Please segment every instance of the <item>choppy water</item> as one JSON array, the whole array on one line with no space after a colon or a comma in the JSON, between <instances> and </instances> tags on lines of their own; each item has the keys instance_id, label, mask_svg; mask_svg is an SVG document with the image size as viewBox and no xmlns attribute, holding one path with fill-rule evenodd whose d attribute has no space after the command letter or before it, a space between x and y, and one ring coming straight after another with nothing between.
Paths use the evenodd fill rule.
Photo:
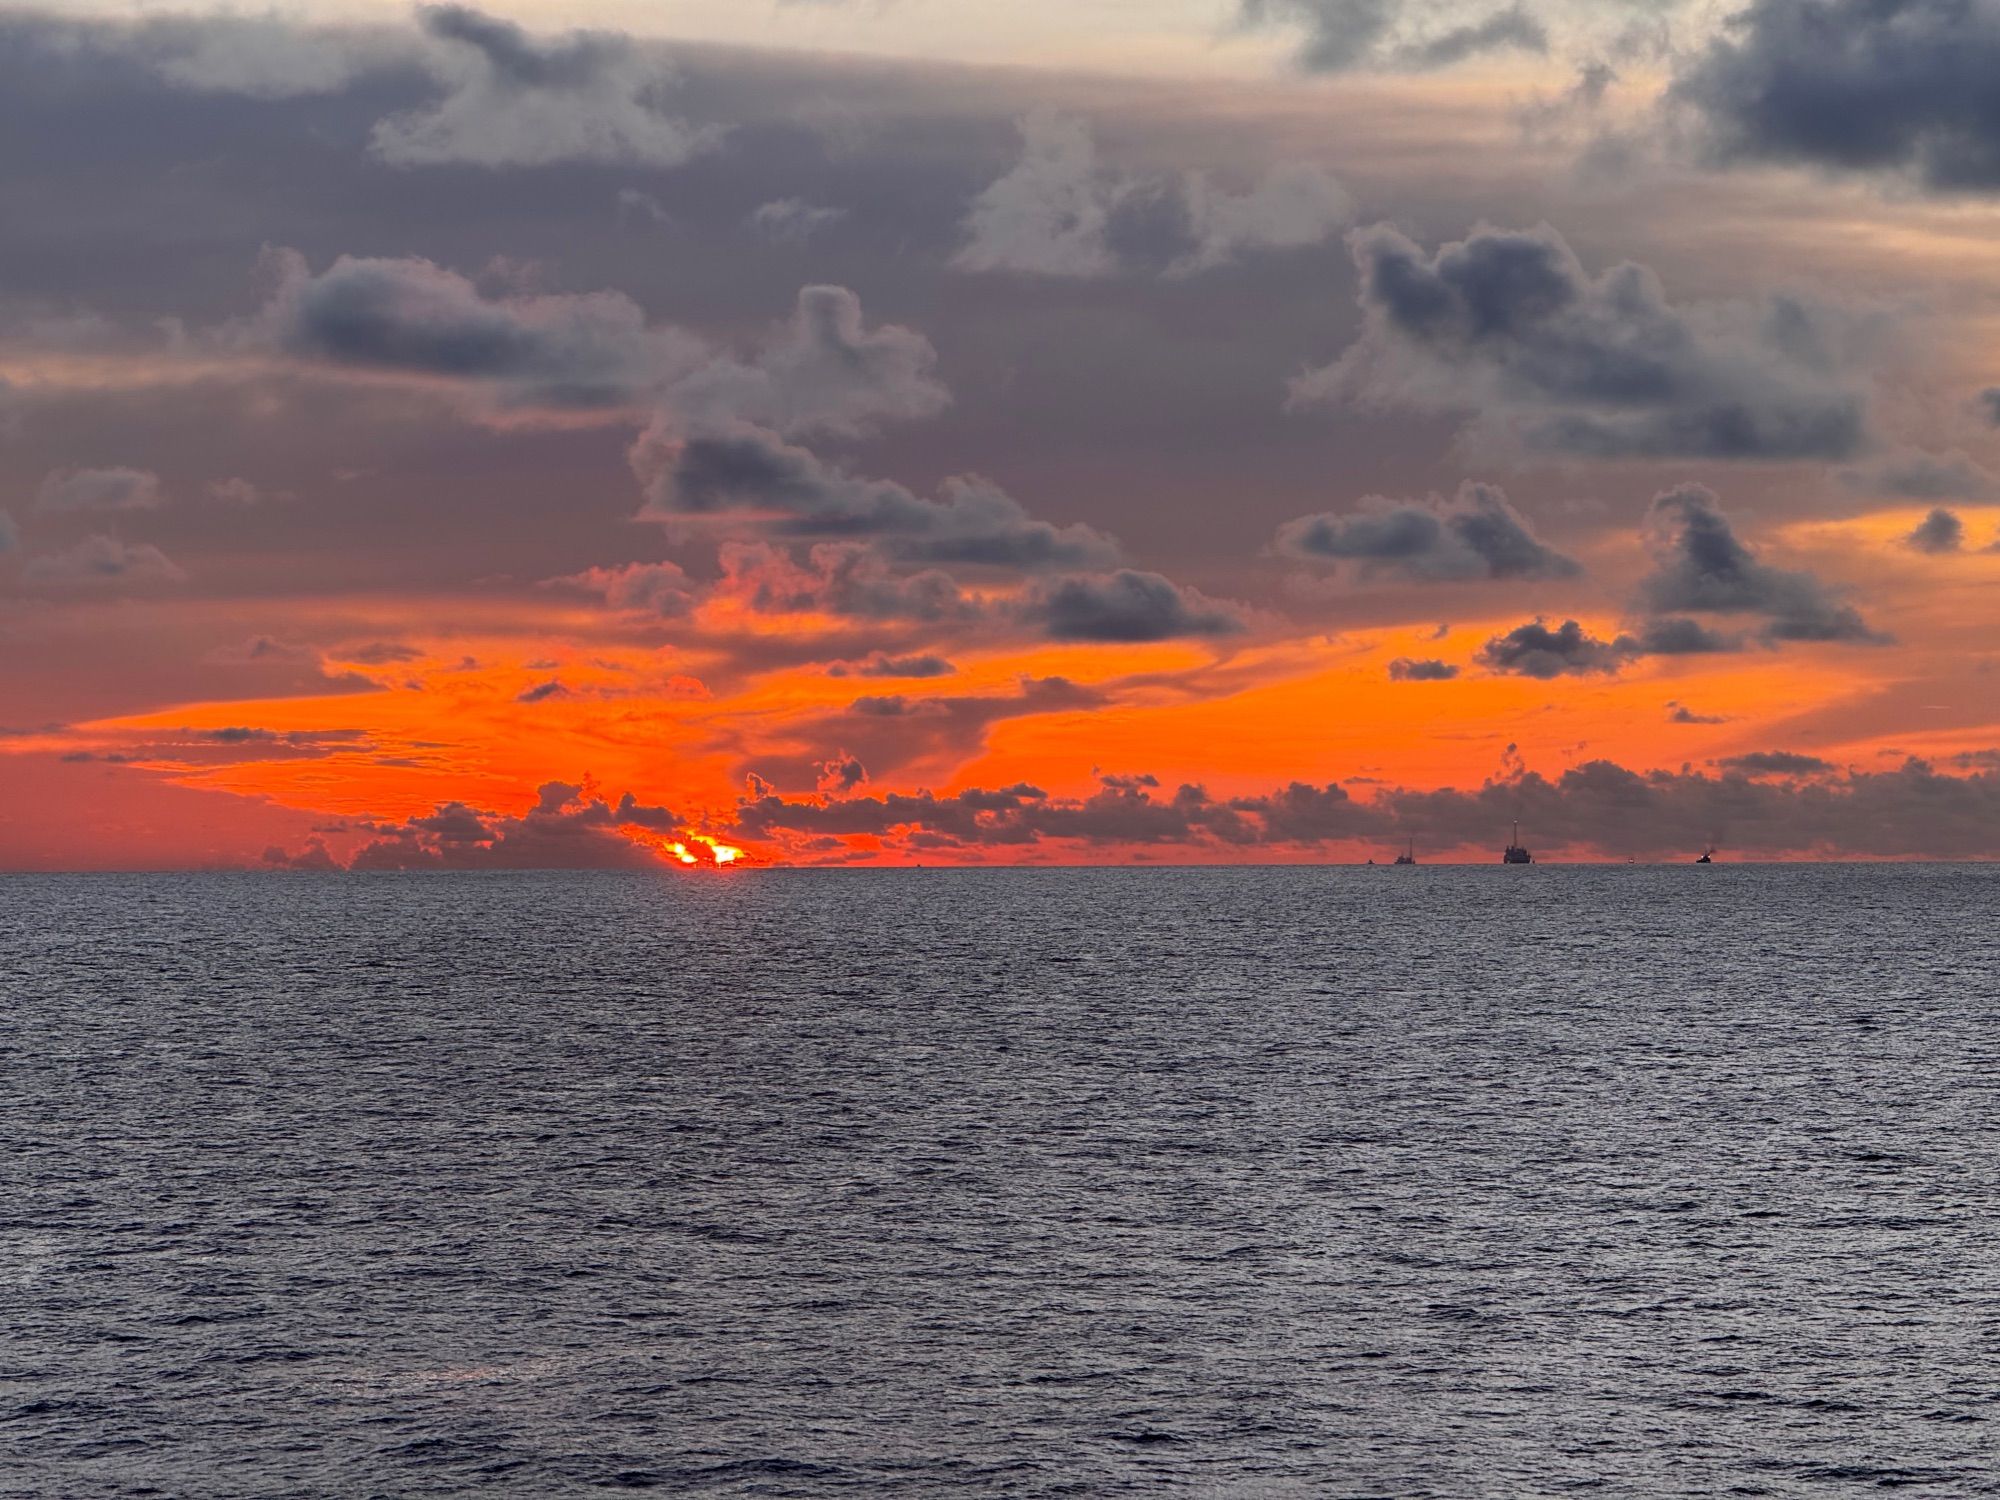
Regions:
<instances>
[{"instance_id":1,"label":"choppy water","mask_svg":"<svg viewBox=\"0 0 2000 1500\"><path fill-rule=\"evenodd\" d=\"M1993 923L2000 869L1723 867L559 876L9 878L0 895L0 1495L551 1495L652 1485L676 1494L1406 1496L1987 1494L2000 1493L2000 954Z\"/></svg>"}]
</instances>

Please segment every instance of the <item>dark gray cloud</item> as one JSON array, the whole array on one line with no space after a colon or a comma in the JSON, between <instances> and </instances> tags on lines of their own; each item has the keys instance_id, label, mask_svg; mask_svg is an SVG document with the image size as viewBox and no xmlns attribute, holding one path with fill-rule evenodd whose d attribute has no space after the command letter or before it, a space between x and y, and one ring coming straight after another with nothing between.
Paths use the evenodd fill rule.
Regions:
<instances>
[{"instance_id":1,"label":"dark gray cloud","mask_svg":"<svg viewBox=\"0 0 2000 1500\"><path fill-rule=\"evenodd\" d=\"M1934 508L1904 539L1907 546L1920 552L1936 555L1955 553L1963 549L1965 529L1963 522L1955 513L1943 508Z\"/></svg>"},{"instance_id":2,"label":"dark gray cloud","mask_svg":"<svg viewBox=\"0 0 2000 1500\"><path fill-rule=\"evenodd\" d=\"M1972 775L1947 774L1915 758L1892 770L1773 774L1748 756L1754 772L1635 771L1605 760L1589 761L1551 779L1530 771L1496 778L1476 788L1420 791L1386 787L1364 801L1337 785L1294 784L1260 795L1219 800L1193 784L1159 796L1153 777L1111 777L1087 798L1060 798L1027 784L938 796L930 792L789 800L768 794L739 804L736 829L749 839L797 840L864 835L936 854L1047 845L1071 855L1135 844L1180 846L1221 856L1416 836L1428 846L1493 859L1515 818L1538 852L1577 851L1684 859L1707 845L1750 855L1985 858L2000 835L2000 773L1984 760Z\"/></svg>"},{"instance_id":3,"label":"dark gray cloud","mask_svg":"<svg viewBox=\"0 0 2000 1500\"><path fill-rule=\"evenodd\" d=\"M1655 611L1762 616L1767 622L1762 633L1771 641L1835 641L1881 643L1885 638L1868 626L1862 616L1810 572L1772 567L1737 537L1714 492L1698 485L1685 485L1656 496L1649 509L1656 566L1641 583L1641 597Z\"/></svg>"},{"instance_id":4,"label":"dark gray cloud","mask_svg":"<svg viewBox=\"0 0 2000 1500\"><path fill-rule=\"evenodd\" d=\"M1995 425L2000 425L2000 387L1989 387L1982 390L1976 399L1977 407L1989 422Z\"/></svg>"},{"instance_id":5,"label":"dark gray cloud","mask_svg":"<svg viewBox=\"0 0 2000 1500\"><path fill-rule=\"evenodd\" d=\"M949 574L934 568L899 574L880 550L866 543L830 542L812 546L801 563L783 549L766 543L727 543L719 549L724 574L715 591L741 601L745 607L761 613L813 613L860 621L970 627L991 621L992 613L980 600L967 594Z\"/></svg>"},{"instance_id":6,"label":"dark gray cloud","mask_svg":"<svg viewBox=\"0 0 2000 1500\"><path fill-rule=\"evenodd\" d=\"M1718 653L1739 649L1736 640L1693 619L1682 616L1660 616L1641 621L1637 637L1620 637L1635 655L1679 656Z\"/></svg>"},{"instance_id":7,"label":"dark gray cloud","mask_svg":"<svg viewBox=\"0 0 2000 1500\"><path fill-rule=\"evenodd\" d=\"M559 40L537 40L512 23L457 4L420 8L419 24L438 49L437 69L449 92L435 104L384 118L375 125L370 147L381 160L402 167L469 165L488 168L537 167L566 162L634 163L653 167L678 166L714 143L718 135L665 113L660 104L671 79L656 56L622 35L578 32Z\"/></svg>"},{"instance_id":8,"label":"dark gray cloud","mask_svg":"<svg viewBox=\"0 0 2000 1500\"><path fill-rule=\"evenodd\" d=\"M1293 382L1294 405L1357 402L1478 414L1487 428L1518 439L1530 449L1590 458L1839 459L1855 453L1866 433L1864 402L1841 360L1830 320L1792 298L1773 298L1752 312L1691 313L1673 307L1652 270L1629 262L1592 277L1557 231L1545 225L1525 232L1483 228L1430 254L1394 227L1378 225L1349 236L1361 277L1362 337L1339 361Z\"/></svg>"},{"instance_id":9,"label":"dark gray cloud","mask_svg":"<svg viewBox=\"0 0 2000 1500\"><path fill-rule=\"evenodd\" d=\"M1384 571L1423 581L1572 577L1582 572L1578 564L1540 541L1527 521L1497 486L1467 481L1452 499L1398 500L1370 495L1351 513L1324 513L1291 521L1279 529L1276 546L1281 553L1298 558L1350 562L1363 577Z\"/></svg>"},{"instance_id":10,"label":"dark gray cloud","mask_svg":"<svg viewBox=\"0 0 2000 1500\"><path fill-rule=\"evenodd\" d=\"M1403 0L1240 0L1239 23L1250 28L1281 27L1299 32L1297 64L1309 72L1337 72L1370 68L1428 72L1496 51L1547 52L1549 41L1545 28L1520 3L1474 15L1459 22L1446 13L1443 25L1430 24L1438 9L1406 5Z\"/></svg>"},{"instance_id":11,"label":"dark gray cloud","mask_svg":"<svg viewBox=\"0 0 2000 1500\"><path fill-rule=\"evenodd\" d=\"M1777 776L1786 777L1807 776L1837 770L1833 763L1818 757L1794 752L1774 751L1770 752L1752 752L1724 758L1717 762L1721 767L1751 776Z\"/></svg>"},{"instance_id":12,"label":"dark gray cloud","mask_svg":"<svg viewBox=\"0 0 2000 1500\"><path fill-rule=\"evenodd\" d=\"M1751 0L1705 48L1692 54L1678 72L1668 96L1696 119L1700 143L1710 159L1725 163L1762 162L1904 176L1931 189L1989 191L2000 186L2000 102L1992 83L2000 73L2000 10L1984 0Z\"/></svg>"},{"instance_id":13,"label":"dark gray cloud","mask_svg":"<svg viewBox=\"0 0 2000 1500\"><path fill-rule=\"evenodd\" d=\"M1019 611L1020 618L1056 640L1138 644L1180 638L1228 636L1248 628L1240 611L1154 573L1121 568L1111 573L1062 577L1038 586Z\"/></svg>"},{"instance_id":14,"label":"dark gray cloud","mask_svg":"<svg viewBox=\"0 0 2000 1500\"><path fill-rule=\"evenodd\" d=\"M1576 620L1567 620L1552 630L1539 618L1488 641L1477 654L1478 662L1492 671L1547 680L1568 675L1608 674L1618 672L1637 651L1628 636L1609 642L1590 636Z\"/></svg>"},{"instance_id":15,"label":"dark gray cloud","mask_svg":"<svg viewBox=\"0 0 2000 1500\"><path fill-rule=\"evenodd\" d=\"M124 512L157 508L165 502L165 492L157 474L128 467L116 466L55 471L47 475L37 491L36 508L44 512Z\"/></svg>"},{"instance_id":16,"label":"dark gray cloud","mask_svg":"<svg viewBox=\"0 0 2000 1500\"><path fill-rule=\"evenodd\" d=\"M958 668L944 657L928 654L894 656L878 653L859 663L838 662L828 667L828 675L837 677L852 676L871 678L895 678L926 679L954 675Z\"/></svg>"},{"instance_id":17,"label":"dark gray cloud","mask_svg":"<svg viewBox=\"0 0 2000 1500\"><path fill-rule=\"evenodd\" d=\"M578 785L553 780L540 788L535 805L519 816L475 809L461 802L442 803L434 812L373 830L379 835L357 852L350 865L357 870L424 869L657 869L662 860L654 850L619 831L630 827L663 834L685 833L684 819L667 808L640 804L627 792L616 805L591 795Z\"/></svg>"},{"instance_id":18,"label":"dark gray cloud","mask_svg":"<svg viewBox=\"0 0 2000 1500\"><path fill-rule=\"evenodd\" d=\"M0 555L17 549L19 539L17 526L9 512L0 511Z\"/></svg>"},{"instance_id":19,"label":"dark gray cloud","mask_svg":"<svg viewBox=\"0 0 2000 1500\"><path fill-rule=\"evenodd\" d=\"M990 482L974 475L948 479L935 500L921 497L896 482L854 477L763 428L741 424L684 437L669 429L650 432L634 449L633 462L646 494L645 516L759 517L776 536L868 538L897 560L1033 569L1102 565L1117 558L1115 542L1085 526L1058 527L1032 518L1018 502Z\"/></svg>"},{"instance_id":20,"label":"dark gray cloud","mask_svg":"<svg viewBox=\"0 0 2000 1500\"><path fill-rule=\"evenodd\" d=\"M1391 680L1413 682L1431 682L1452 680L1459 676L1461 670L1458 665L1435 659L1396 658L1389 663L1388 674Z\"/></svg>"},{"instance_id":21,"label":"dark gray cloud","mask_svg":"<svg viewBox=\"0 0 2000 1500\"><path fill-rule=\"evenodd\" d=\"M488 295L472 279L426 260L341 257L317 275L295 251L276 255L279 289L254 321L232 331L235 339L341 368L452 381L505 411L620 412L651 402L669 408L669 426L752 419L786 432L857 433L880 421L934 416L950 399L934 376L935 351L923 336L895 325L867 326L858 297L842 287L808 286L799 292L793 314L745 358L717 350L686 330L651 323L636 302L621 292Z\"/></svg>"}]
</instances>

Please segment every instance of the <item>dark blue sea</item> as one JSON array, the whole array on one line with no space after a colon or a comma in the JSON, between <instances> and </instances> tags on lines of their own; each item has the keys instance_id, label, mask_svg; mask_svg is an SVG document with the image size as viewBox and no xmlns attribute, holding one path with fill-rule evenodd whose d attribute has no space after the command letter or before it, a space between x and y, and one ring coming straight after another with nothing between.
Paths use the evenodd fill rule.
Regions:
<instances>
[{"instance_id":1,"label":"dark blue sea","mask_svg":"<svg viewBox=\"0 0 2000 1500\"><path fill-rule=\"evenodd\" d=\"M1494 867L545 875L13 877L0 880L0 1487L5 1497L554 1496L639 1488L696 1496L1817 1496L2000 1495L2000 867Z\"/></svg>"}]
</instances>

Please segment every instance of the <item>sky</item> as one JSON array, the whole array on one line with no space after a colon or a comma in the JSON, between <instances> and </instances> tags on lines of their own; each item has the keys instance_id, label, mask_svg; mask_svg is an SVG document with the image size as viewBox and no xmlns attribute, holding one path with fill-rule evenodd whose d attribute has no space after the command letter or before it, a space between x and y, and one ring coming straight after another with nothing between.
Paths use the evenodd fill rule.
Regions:
<instances>
[{"instance_id":1,"label":"sky","mask_svg":"<svg viewBox=\"0 0 2000 1500\"><path fill-rule=\"evenodd\" d=\"M2000 848L2000 296L1990 272L2000 217L2000 0L748 0L574 0L410 7L369 0L230 10L92 1L0 13L0 868L478 869L1227 862L1496 859L1514 824L1543 859L1991 858Z\"/></svg>"}]
</instances>

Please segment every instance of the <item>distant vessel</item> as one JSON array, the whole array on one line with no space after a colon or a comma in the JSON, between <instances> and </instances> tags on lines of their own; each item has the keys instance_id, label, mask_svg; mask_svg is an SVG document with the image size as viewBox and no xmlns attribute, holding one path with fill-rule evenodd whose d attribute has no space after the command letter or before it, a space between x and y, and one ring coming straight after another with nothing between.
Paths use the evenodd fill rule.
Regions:
<instances>
[{"instance_id":1,"label":"distant vessel","mask_svg":"<svg viewBox=\"0 0 2000 1500\"><path fill-rule=\"evenodd\" d=\"M1715 851L1712 846L1704 851L1702 855L1698 857L1695 863L1700 864L1712 864Z\"/></svg>"},{"instance_id":2,"label":"distant vessel","mask_svg":"<svg viewBox=\"0 0 2000 1500\"><path fill-rule=\"evenodd\" d=\"M1532 854L1520 841L1518 819L1513 823L1513 839L1503 853L1503 864L1530 864L1534 862Z\"/></svg>"},{"instance_id":3,"label":"distant vessel","mask_svg":"<svg viewBox=\"0 0 2000 1500\"><path fill-rule=\"evenodd\" d=\"M1393 862L1396 866L1413 865L1417 863L1414 857L1414 841L1412 836L1405 852L1398 855Z\"/></svg>"}]
</instances>

